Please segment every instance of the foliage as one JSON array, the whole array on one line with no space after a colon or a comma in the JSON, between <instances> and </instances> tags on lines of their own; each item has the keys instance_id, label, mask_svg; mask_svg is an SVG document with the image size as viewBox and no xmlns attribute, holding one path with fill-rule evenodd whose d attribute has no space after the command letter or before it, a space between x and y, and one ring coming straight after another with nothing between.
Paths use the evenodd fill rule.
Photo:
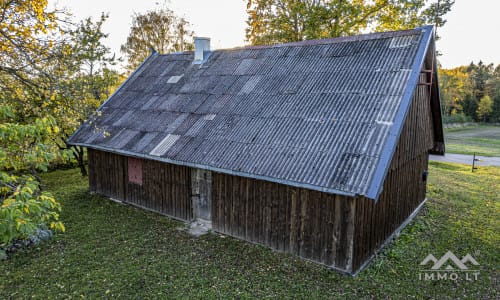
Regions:
<instances>
[{"instance_id":1,"label":"foliage","mask_svg":"<svg viewBox=\"0 0 500 300\"><path fill-rule=\"evenodd\" d=\"M48 165L58 154L58 149L51 141L61 132L54 117L47 113L47 105L54 97L56 83L53 76L56 70L52 62L57 62L56 56L53 50L58 47L63 47L65 41L62 37L63 31L58 23L61 12L47 10L47 1L19 0L0 1L0 147L0 248L14 239L24 238L40 226L51 226L55 229L63 230L63 225L58 221L59 205L51 195L41 191L37 172L46 170Z\"/></svg>"},{"instance_id":2,"label":"foliage","mask_svg":"<svg viewBox=\"0 0 500 300\"><path fill-rule=\"evenodd\" d=\"M12 170L16 171L29 170L38 170L36 169L46 170L48 164L53 157L53 151L50 151L49 141L52 135L59 133L59 127L56 126L54 119L49 117L45 118L37 119L31 124L22 124L14 123L12 119L14 116L12 110L7 106L1 106L0 111L0 170Z\"/></svg>"},{"instance_id":3,"label":"foliage","mask_svg":"<svg viewBox=\"0 0 500 300\"><path fill-rule=\"evenodd\" d=\"M19 178L15 176L10 176L4 172L0 172L0 182L2 185L0 192L0 197L2 203L0 207L0 247L8 244L15 239L25 239L29 235L34 233L36 229L40 227L49 226L52 230L64 232L65 228L63 224L59 219L59 214L61 210L61 206L50 193L44 192L40 192L38 183L31 176L26 176Z\"/></svg>"},{"instance_id":4,"label":"foliage","mask_svg":"<svg viewBox=\"0 0 500 300\"><path fill-rule=\"evenodd\" d=\"M431 298L448 299L498 299L495 281L499 279L495 267L499 265L499 211L500 168L482 167L472 174L469 166L431 163L429 177L429 200L420 214L369 266L356 277L345 276L317 264L229 237L211 234L195 238L178 228L183 225L166 217L129 206L119 204L88 193L88 181L81 177L78 170L55 171L43 175L44 182L65 207L61 215L69 229L64 235L57 235L53 242L14 256L0 264L0 298L216 298L343 299ZM418 279L419 264L428 254L443 255L449 249L461 258L468 252L481 264L479 281L422 281Z\"/></svg>"},{"instance_id":5,"label":"foliage","mask_svg":"<svg viewBox=\"0 0 500 300\"><path fill-rule=\"evenodd\" d=\"M166 8L156 10L152 10L142 14L137 13L133 16L132 25L126 43L121 46L121 51L127 56L128 62L127 69L130 71L135 69L141 62L145 60L152 48L160 53L179 52L193 49L192 37L194 33L189 29L190 23L183 18L177 17L174 12Z\"/></svg>"},{"instance_id":6,"label":"foliage","mask_svg":"<svg viewBox=\"0 0 500 300\"><path fill-rule=\"evenodd\" d=\"M47 33L52 32L57 28L56 17L56 12L46 10L48 0L2 0L0 4L0 72L10 74L17 81L22 84L29 86L33 85L28 75L36 74L43 71L41 64L46 63L49 57L48 51L53 45L53 39L49 38Z\"/></svg>"},{"instance_id":7,"label":"foliage","mask_svg":"<svg viewBox=\"0 0 500 300\"><path fill-rule=\"evenodd\" d=\"M472 63L467 67L467 71L470 75L473 90L473 94L477 99L481 99L485 95L489 94L488 86L488 82L492 77L494 69L494 64L484 64L481 60L477 65Z\"/></svg>"},{"instance_id":8,"label":"foliage","mask_svg":"<svg viewBox=\"0 0 500 300\"><path fill-rule=\"evenodd\" d=\"M108 16L104 14L95 22L90 17L78 23L72 22L67 11L56 11L48 12L46 8L47 1L41 1L29 5L29 1L14 1L2 2L3 14L7 16L0 23L4 28L19 28L20 32L12 31L16 35L16 39L0 39L0 45L5 53L5 59L0 59L0 103L10 107L13 113L15 122L20 124L31 125L37 120L53 118L58 126L58 132L53 133L44 145L40 145L40 154L48 155L60 162L67 162L74 157L78 163L84 176L86 174L83 148L66 145L66 140L96 109L111 93L122 79L118 72L110 68L116 64L115 57L110 55L110 49L104 46L102 40L108 36L102 32L102 27ZM23 5L28 5L25 9L18 9ZM32 24L44 24L39 26L32 26Z\"/></svg>"},{"instance_id":9,"label":"foliage","mask_svg":"<svg viewBox=\"0 0 500 300\"><path fill-rule=\"evenodd\" d=\"M41 226L48 226L56 230L64 231L64 226L58 219L60 210L60 206L50 194L40 191L40 187L35 175L37 169L46 170L48 164L52 159L52 151L47 149L47 141L51 135L58 132L58 128L52 118L36 119L32 124L26 125L9 122L14 114L9 107L0 107L0 114L0 172L0 248L8 244L13 240L25 238ZM31 170L34 175L23 175L19 176L14 174L27 169Z\"/></svg>"},{"instance_id":10,"label":"foliage","mask_svg":"<svg viewBox=\"0 0 500 300\"><path fill-rule=\"evenodd\" d=\"M60 29L57 23L57 12L46 12L47 1L29 1L13 0L13 1L0 1L0 12L3 17L0 21L0 79L0 104L6 109L1 113L2 121L8 114L10 125L2 127L4 134L24 136L24 140L19 139L15 140L23 145L16 145L20 153L37 154L42 161L49 156L55 157L56 153L48 151L55 149L46 143L38 143L37 148L29 147L32 138L39 140L43 124L38 123L53 123L53 118L47 114L46 105L54 95L53 88L54 84L52 74L54 70L50 62L56 61L52 51L57 43L55 36ZM11 164L29 164L23 155L14 155ZM49 142L48 137L42 142Z\"/></svg>"},{"instance_id":11,"label":"foliage","mask_svg":"<svg viewBox=\"0 0 500 300\"><path fill-rule=\"evenodd\" d=\"M473 119L470 117L462 113L455 113L453 114L444 114L443 117L443 123L466 123L473 122Z\"/></svg>"},{"instance_id":12,"label":"foliage","mask_svg":"<svg viewBox=\"0 0 500 300\"><path fill-rule=\"evenodd\" d=\"M454 0L427 1L423 0L396 0L392 1L382 0L367 1L363 0L350 1L336 0L247 0L247 11L248 15L246 35L247 40L254 45L270 44L359 34L366 29L375 29L379 31L394 30L414 28L429 23L441 26L445 24L444 15L451 10Z\"/></svg>"},{"instance_id":13,"label":"foliage","mask_svg":"<svg viewBox=\"0 0 500 300\"><path fill-rule=\"evenodd\" d=\"M69 37L67 43L62 47L56 50L59 54L56 94L50 100L46 105L50 113L61 127L61 132L54 141L60 150L69 150L71 154L77 161L83 175L87 175L84 163L84 152L82 147L66 145L66 141L78 128L99 106L104 100L108 98L117 86L123 79L116 70L110 69L118 62L110 52L110 48L103 45L103 41L108 35L102 32L102 27L109 15L102 14L98 21L93 21L91 17L84 20L68 31Z\"/></svg>"},{"instance_id":14,"label":"foliage","mask_svg":"<svg viewBox=\"0 0 500 300\"><path fill-rule=\"evenodd\" d=\"M483 122L487 122L486 121L493 111L493 103L491 99L488 95L484 95L480 100L478 104L477 113L478 118L482 120Z\"/></svg>"},{"instance_id":15,"label":"foliage","mask_svg":"<svg viewBox=\"0 0 500 300\"><path fill-rule=\"evenodd\" d=\"M441 102L443 114L452 116L463 112L463 100L472 92L472 84L469 75L467 72L465 67L457 67L459 68L448 69L439 69L438 72L440 88L442 96L441 98Z\"/></svg>"},{"instance_id":16,"label":"foliage","mask_svg":"<svg viewBox=\"0 0 500 300\"><path fill-rule=\"evenodd\" d=\"M463 114L471 118L475 121L492 122L500 122L500 65L494 68L493 64L485 64L481 61L477 64L472 63L467 66L462 66L450 69L439 69L439 78L442 109L444 116L452 116L456 114ZM445 118L445 120L453 120L453 118ZM483 104L480 103L484 99Z\"/></svg>"}]
</instances>

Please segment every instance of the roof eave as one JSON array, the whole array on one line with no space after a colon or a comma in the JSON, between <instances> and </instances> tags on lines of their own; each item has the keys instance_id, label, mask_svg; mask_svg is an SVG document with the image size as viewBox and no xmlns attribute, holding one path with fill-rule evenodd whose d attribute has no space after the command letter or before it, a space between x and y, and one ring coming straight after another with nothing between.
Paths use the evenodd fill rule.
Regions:
<instances>
[{"instance_id":1,"label":"roof eave","mask_svg":"<svg viewBox=\"0 0 500 300\"><path fill-rule=\"evenodd\" d=\"M195 168L212 171L225 174L267 181L286 185L318 191L333 194L351 197L356 197L357 195L353 193L331 188L323 187L311 184L304 183L287 180L266 176L248 173L220 168L207 165L200 164L176 160L174 160L167 158L132 152L125 150L115 149L91 144L79 143L72 143L72 145L90 148L93 149L117 154L126 156L139 158L157 161Z\"/></svg>"}]
</instances>

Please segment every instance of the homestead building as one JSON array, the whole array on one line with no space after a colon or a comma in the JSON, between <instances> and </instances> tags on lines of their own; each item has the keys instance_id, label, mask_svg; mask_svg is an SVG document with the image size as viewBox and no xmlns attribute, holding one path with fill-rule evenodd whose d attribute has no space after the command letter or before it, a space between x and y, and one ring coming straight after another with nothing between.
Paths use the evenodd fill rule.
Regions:
<instances>
[{"instance_id":1,"label":"homestead building","mask_svg":"<svg viewBox=\"0 0 500 300\"><path fill-rule=\"evenodd\" d=\"M69 140L69 144L88 147L90 191L187 222L200 219L210 222L213 231L294 254L353 275L415 215L426 199L426 184L429 153L444 154L444 144L439 96L433 26L410 30L282 44L211 51L209 38L195 38L195 51L162 55L152 53L126 81Z\"/></svg>"}]
</instances>

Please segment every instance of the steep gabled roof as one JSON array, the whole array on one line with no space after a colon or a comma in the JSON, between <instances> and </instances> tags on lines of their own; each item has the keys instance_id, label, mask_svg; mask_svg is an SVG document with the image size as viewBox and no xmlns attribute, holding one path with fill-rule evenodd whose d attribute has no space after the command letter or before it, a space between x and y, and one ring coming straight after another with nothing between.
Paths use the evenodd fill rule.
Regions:
<instances>
[{"instance_id":1,"label":"steep gabled roof","mask_svg":"<svg viewBox=\"0 0 500 300\"><path fill-rule=\"evenodd\" d=\"M130 77L69 140L70 144L84 146L118 153L260 179L332 193L351 195L363 195L373 199L378 197L427 54L433 46L433 27L429 26L412 30L267 46L213 51L205 64L193 64L193 52L150 56ZM439 105L439 93L433 93L438 112L434 113L437 151L442 147L442 132Z\"/></svg>"}]
</instances>

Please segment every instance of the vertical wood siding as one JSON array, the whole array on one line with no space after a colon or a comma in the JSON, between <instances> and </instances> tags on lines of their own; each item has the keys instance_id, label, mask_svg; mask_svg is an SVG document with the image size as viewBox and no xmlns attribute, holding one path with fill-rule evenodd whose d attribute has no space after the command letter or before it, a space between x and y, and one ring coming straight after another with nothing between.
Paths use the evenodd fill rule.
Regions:
<instances>
[{"instance_id":1,"label":"vertical wood siding","mask_svg":"<svg viewBox=\"0 0 500 300\"><path fill-rule=\"evenodd\" d=\"M423 173L428 167L428 152L433 146L434 141L432 124L430 103L428 86L419 85L416 90L413 101L389 170L384 185L383 191L377 203L372 200L361 197L357 199L356 204L353 269L357 270L385 241L411 214L425 198L426 188L426 183L423 179Z\"/></svg>"},{"instance_id":2,"label":"vertical wood siding","mask_svg":"<svg viewBox=\"0 0 500 300\"><path fill-rule=\"evenodd\" d=\"M128 157L92 149L88 149L90 190L99 194L177 218L188 221L192 220L192 207L190 195L191 169L187 167L163 163L150 160L142 160L142 185L129 182L128 175Z\"/></svg>"},{"instance_id":3,"label":"vertical wood siding","mask_svg":"<svg viewBox=\"0 0 500 300\"><path fill-rule=\"evenodd\" d=\"M126 157L117 155L111 153L94 150L89 148L88 151L89 179L90 191L107 196L108 197L124 201L125 199L125 193L127 180L128 176L126 171L127 167L127 161Z\"/></svg>"},{"instance_id":4,"label":"vertical wood siding","mask_svg":"<svg viewBox=\"0 0 500 300\"><path fill-rule=\"evenodd\" d=\"M354 208L354 199L337 195L332 195L310 190L293 187L275 183L217 173L213 173L212 208L212 228L219 232L252 242L264 245L276 250L287 252L349 272L351 267Z\"/></svg>"}]
</instances>

